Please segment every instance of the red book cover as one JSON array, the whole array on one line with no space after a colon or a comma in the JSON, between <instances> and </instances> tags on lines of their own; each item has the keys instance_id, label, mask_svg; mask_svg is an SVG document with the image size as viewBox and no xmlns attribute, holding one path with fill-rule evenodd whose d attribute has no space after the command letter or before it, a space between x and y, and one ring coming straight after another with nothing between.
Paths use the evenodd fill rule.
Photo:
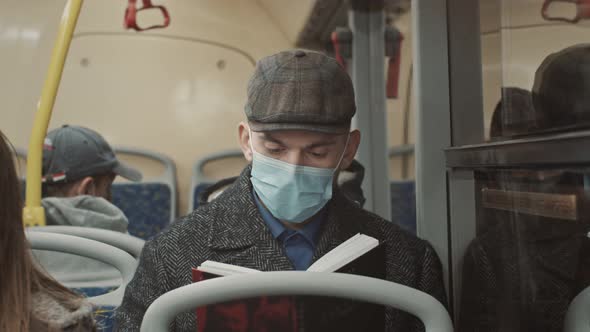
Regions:
<instances>
[{"instance_id":1,"label":"red book cover","mask_svg":"<svg viewBox=\"0 0 590 332\"><path fill-rule=\"evenodd\" d=\"M261 297L239 300L196 308L197 324L197 332L212 332L217 331L240 332L269 332L273 331L294 332L298 332L298 324L296 312L296 303L294 297L284 296ZM202 272L194 268L192 270L193 283L208 279L218 277L218 276Z\"/></svg>"}]
</instances>

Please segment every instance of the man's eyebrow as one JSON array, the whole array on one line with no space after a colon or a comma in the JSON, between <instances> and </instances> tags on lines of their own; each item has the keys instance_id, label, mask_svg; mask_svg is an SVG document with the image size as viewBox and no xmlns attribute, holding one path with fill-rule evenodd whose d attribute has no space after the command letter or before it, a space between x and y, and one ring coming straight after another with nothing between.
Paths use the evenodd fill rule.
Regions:
<instances>
[{"instance_id":1,"label":"man's eyebrow","mask_svg":"<svg viewBox=\"0 0 590 332\"><path fill-rule=\"evenodd\" d=\"M262 139L266 141L271 142L278 144L282 146L284 146L284 143L278 139L272 136L270 133L264 132L262 135Z\"/></svg>"},{"instance_id":2,"label":"man's eyebrow","mask_svg":"<svg viewBox=\"0 0 590 332\"><path fill-rule=\"evenodd\" d=\"M310 145L304 147L307 149L311 149L320 147L333 145L337 143L336 140L330 139L331 140L322 141L310 144ZM262 136L262 139L268 142L272 142L278 144L282 146L286 146L283 142L275 137L270 133L265 132Z\"/></svg>"},{"instance_id":3,"label":"man's eyebrow","mask_svg":"<svg viewBox=\"0 0 590 332\"><path fill-rule=\"evenodd\" d=\"M310 149L311 149L319 147L328 146L336 144L336 141L334 140L327 140L329 141L324 141L311 144L305 148Z\"/></svg>"}]
</instances>

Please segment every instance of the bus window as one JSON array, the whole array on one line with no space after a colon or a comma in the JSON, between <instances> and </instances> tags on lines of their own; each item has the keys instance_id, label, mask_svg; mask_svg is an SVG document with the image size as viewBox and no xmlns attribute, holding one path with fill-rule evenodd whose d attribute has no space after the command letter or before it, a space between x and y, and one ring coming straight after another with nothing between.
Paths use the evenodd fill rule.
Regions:
<instances>
[{"instance_id":1,"label":"bus window","mask_svg":"<svg viewBox=\"0 0 590 332\"><path fill-rule=\"evenodd\" d=\"M590 179L590 169L541 169L483 170L475 171L477 212L476 231L477 236L468 247L463 262L462 295L460 301L460 331L562 331L565 314L572 299L590 283L590 227L588 179Z\"/></svg>"},{"instance_id":2,"label":"bus window","mask_svg":"<svg viewBox=\"0 0 590 332\"><path fill-rule=\"evenodd\" d=\"M590 126L590 115L587 111L590 105L590 98L585 91L590 79L590 45L586 44L590 19L582 1L524 0L505 1L499 0L480 0L480 11L484 116L486 132L491 140L512 138L527 135L560 131L569 131Z\"/></svg>"}]
</instances>

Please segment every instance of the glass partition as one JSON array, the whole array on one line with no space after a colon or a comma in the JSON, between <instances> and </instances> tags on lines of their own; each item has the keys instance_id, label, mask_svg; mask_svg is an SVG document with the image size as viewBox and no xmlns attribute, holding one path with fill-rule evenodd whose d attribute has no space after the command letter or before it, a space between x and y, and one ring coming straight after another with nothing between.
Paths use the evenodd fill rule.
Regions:
<instances>
[{"instance_id":1,"label":"glass partition","mask_svg":"<svg viewBox=\"0 0 590 332\"><path fill-rule=\"evenodd\" d=\"M562 331L564 317L570 302L578 293L590 284L590 192L590 168L562 168L558 169L483 169L475 171L476 197L476 237L468 246L463 259L460 307L459 331Z\"/></svg>"},{"instance_id":2,"label":"glass partition","mask_svg":"<svg viewBox=\"0 0 590 332\"><path fill-rule=\"evenodd\" d=\"M590 85L590 45L588 41L590 30L590 6L586 1L570 0L480 0L480 8L484 117L487 139L492 141L544 133L590 127L590 95L586 93Z\"/></svg>"}]
</instances>

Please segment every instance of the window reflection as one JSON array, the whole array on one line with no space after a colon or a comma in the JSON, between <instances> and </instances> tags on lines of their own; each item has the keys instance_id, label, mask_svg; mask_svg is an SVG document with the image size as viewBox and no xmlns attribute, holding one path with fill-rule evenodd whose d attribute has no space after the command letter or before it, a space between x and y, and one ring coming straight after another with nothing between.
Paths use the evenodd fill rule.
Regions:
<instances>
[{"instance_id":1,"label":"window reflection","mask_svg":"<svg viewBox=\"0 0 590 332\"><path fill-rule=\"evenodd\" d=\"M458 331L562 331L564 317L570 302L580 291L590 284L590 220L588 212L588 182L590 171L581 169L541 170L481 170L476 173L478 210L477 237L469 246L464 257Z\"/></svg>"},{"instance_id":2,"label":"window reflection","mask_svg":"<svg viewBox=\"0 0 590 332\"><path fill-rule=\"evenodd\" d=\"M590 94L585 93L590 85L590 46L587 42L590 25L590 11L586 2L577 0L480 0L480 10L484 107L486 131L490 140L508 139L551 132L585 129L590 127Z\"/></svg>"},{"instance_id":3,"label":"window reflection","mask_svg":"<svg viewBox=\"0 0 590 332\"><path fill-rule=\"evenodd\" d=\"M590 95L587 91L590 87L590 44L578 44L549 55L543 61L535 73L532 91L516 87L509 87L501 88L501 98L495 107L490 126L490 138L494 140L556 130L567 130L588 127L590 123Z\"/></svg>"}]
</instances>

